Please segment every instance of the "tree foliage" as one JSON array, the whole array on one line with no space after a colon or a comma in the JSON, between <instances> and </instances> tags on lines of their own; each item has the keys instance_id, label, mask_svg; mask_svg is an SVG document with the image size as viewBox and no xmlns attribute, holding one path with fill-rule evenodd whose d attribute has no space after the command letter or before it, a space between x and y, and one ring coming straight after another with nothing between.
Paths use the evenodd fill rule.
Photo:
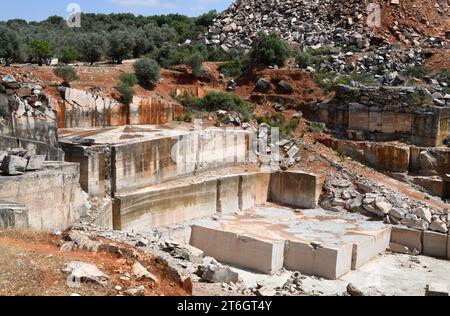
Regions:
<instances>
[{"instance_id":1,"label":"tree foliage","mask_svg":"<svg viewBox=\"0 0 450 316\"><path fill-rule=\"evenodd\" d=\"M132 87L136 85L138 82L138 80L135 74L133 73L122 73L120 76L120 81Z\"/></svg>"},{"instance_id":2,"label":"tree foliage","mask_svg":"<svg viewBox=\"0 0 450 316\"><path fill-rule=\"evenodd\" d=\"M60 61L65 64L68 64L78 59L79 55L78 56L78 51L73 47L68 46L64 46L60 48L59 58L59 62Z\"/></svg>"},{"instance_id":3,"label":"tree foliage","mask_svg":"<svg viewBox=\"0 0 450 316\"><path fill-rule=\"evenodd\" d=\"M194 76L198 77L200 76L202 72L202 68L204 60L204 58L202 54L198 52L196 52L187 57L185 63L192 68L192 72Z\"/></svg>"},{"instance_id":4,"label":"tree foliage","mask_svg":"<svg viewBox=\"0 0 450 316\"><path fill-rule=\"evenodd\" d=\"M271 66L276 65L282 67L291 54L291 50L288 44L285 40L281 39L280 36L275 33L265 34L264 32L260 32L257 36L253 45L251 55L251 59L253 64L259 64Z\"/></svg>"},{"instance_id":5,"label":"tree foliage","mask_svg":"<svg viewBox=\"0 0 450 316\"><path fill-rule=\"evenodd\" d=\"M81 28L69 28L62 17L52 16L41 22L28 22L19 18L0 23L0 54L8 57L8 61L24 62L44 60L54 53L65 63L69 63L75 60L92 64L110 57L113 61L120 63L123 59L128 57L139 58L147 55L158 62L162 66L167 67L184 61L186 57L191 55L195 52L200 52L206 61L214 58L227 59L227 54L220 50L205 47L202 43L201 37L216 16L216 12L212 11L198 17L190 17L178 14L150 16L136 16L132 14L81 14Z\"/></svg>"},{"instance_id":6,"label":"tree foliage","mask_svg":"<svg viewBox=\"0 0 450 316\"><path fill-rule=\"evenodd\" d=\"M30 43L29 49L30 47L31 57L40 65L38 66L42 66L44 60L50 58L52 54L52 49L53 51L52 45L48 42L44 40L35 40Z\"/></svg>"},{"instance_id":7,"label":"tree foliage","mask_svg":"<svg viewBox=\"0 0 450 316\"><path fill-rule=\"evenodd\" d=\"M0 27L0 58L4 59L7 65L16 58L19 50L19 45L17 37L15 33L9 29L4 27Z\"/></svg>"},{"instance_id":8,"label":"tree foliage","mask_svg":"<svg viewBox=\"0 0 450 316\"><path fill-rule=\"evenodd\" d=\"M72 81L79 80L79 77L76 71L73 67L69 66L59 66L53 69L53 73L60 78L63 79L63 85L70 86L69 83Z\"/></svg>"},{"instance_id":9,"label":"tree foliage","mask_svg":"<svg viewBox=\"0 0 450 316\"><path fill-rule=\"evenodd\" d=\"M116 87L116 88L119 92L121 95L121 102L125 104L125 105L129 105L132 101L135 94L133 87L132 87L127 84L123 82L119 82Z\"/></svg>"},{"instance_id":10,"label":"tree foliage","mask_svg":"<svg viewBox=\"0 0 450 316\"><path fill-rule=\"evenodd\" d=\"M131 57L135 43L134 38L129 35L127 31L119 30L118 31L114 31L109 35L108 40L108 55L112 58L115 63L121 64L124 59Z\"/></svg>"},{"instance_id":11,"label":"tree foliage","mask_svg":"<svg viewBox=\"0 0 450 316\"><path fill-rule=\"evenodd\" d=\"M148 58L144 58L139 60L134 64L134 68L136 76L140 84L146 87L151 87L154 83L160 79L160 67L156 61Z\"/></svg>"},{"instance_id":12,"label":"tree foliage","mask_svg":"<svg viewBox=\"0 0 450 316\"><path fill-rule=\"evenodd\" d=\"M91 65L96 62L101 60L104 53L105 47L105 43L104 39L101 35L94 33L88 33L80 37L79 42L79 51L81 56L83 60L90 63Z\"/></svg>"}]
</instances>

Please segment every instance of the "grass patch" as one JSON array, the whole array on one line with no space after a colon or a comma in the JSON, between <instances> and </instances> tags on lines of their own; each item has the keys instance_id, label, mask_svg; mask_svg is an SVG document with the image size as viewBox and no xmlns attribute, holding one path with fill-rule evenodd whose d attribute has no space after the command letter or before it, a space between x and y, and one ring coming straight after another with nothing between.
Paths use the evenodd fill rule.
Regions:
<instances>
[{"instance_id":1,"label":"grass patch","mask_svg":"<svg viewBox=\"0 0 450 316\"><path fill-rule=\"evenodd\" d=\"M220 110L224 110L230 112L236 112L241 114L243 121L248 122L252 117L253 110L253 106L249 103L245 101L239 96L235 94L222 92L217 92L208 92L204 98L200 98L190 95L186 95L182 97L178 97L177 100L186 108L190 110L206 112L214 112Z\"/></svg>"},{"instance_id":2,"label":"grass patch","mask_svg":"<svg viewBox=\"0 0 450 316\"><path fill-rule=\"evenodd\" d=\"M293 136L294 132L296 131L300 124L300 119L294 118L287 120L284 115L278 113L273 115L265 114L264 116L257 118L258 123L261 124L265 123L271 127L275 128L279 128L280 136L283 137L288 137Z\"/></svg>"}]
</instances>

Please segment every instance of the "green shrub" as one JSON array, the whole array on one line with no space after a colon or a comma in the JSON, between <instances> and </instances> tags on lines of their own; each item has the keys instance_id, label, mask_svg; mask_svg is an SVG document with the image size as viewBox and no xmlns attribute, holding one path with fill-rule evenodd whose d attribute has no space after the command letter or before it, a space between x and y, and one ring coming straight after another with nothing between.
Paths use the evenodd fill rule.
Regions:
<instances>
[{"instance_id":1,"label":"green shrub","mask_svg":"<svg viewBox=\"0 0 450 316\"><path fill-rule=\"evenodd\" d=\"M182 114L176 118L177 121L182 122L191 123L193 118L192 117L192 113L190 111L186 111L188 112Z\"/></svg>"},{"instance_id":2,"label":"green shrub","mask_svg":"<svg viewBox=\"0 0 450 316\"><path fill-rule=\"evenodd\" d=\"M309 127L309 131L313 133L322 133L325 129L325 125L324 123L316 122L311 122Z\"/></svg>"},{"instance_id":3,"label":"green shrub","mask_svg":"<svg viewBox=\"0 0 450 316\"><path fill-rule=\"evenodd\" d=\"M119 82L116 87L116 88L119 92L121 95L121 102L125 104L125 105L129 105L132 101L135 94L133 87L132 87L127 84L123 82Z\"/></svg>"},{"instance_id":4,"label":"green shrub","mask_svg":"<svg viewBox=\"0 0 450 316\"><path fill-rule=\"evenodd\" d=\"M293 134L299 126L301 120L297 118L293 118L288 121L284 115L280 113L271 115L266 114L262 117L257 118L258 123L260 124L264 123L268 125L273 128L279 128L279 132L281 137L289 137L293 135Z\"/></svg>"},{"instance_id":5,"label":"green shrub","mask_svg":"<svg viewBox=\"0 0 450 316\"><path fill-rule=\"evenodd\" d=\"M160 79L160 68L157 62L155 60L144 58L139 60L134 64L134 68L136 76L139 82L145 87L150 87L154 85L154 83Z\"/></svg>"},{"instance_id":6,"label":"green shrub","mask_svg":"<svg viewBox=\"0 0 450 316\"><path fill-rule=\"evenodd\" d=\"M248 55L247 55L242 58L227 62L223 64L219 67L219 71L225 75L225 76L232 77L238 77L249 68L250 60Z\"/></svg>"},{"instance_id":7,"label":"green shrub","mask_svg":"<svg viewBox=\"0 0 450 316\"><path fill-rule=\"evenodd\" d=\"M52 45L48 42L44 40L35 40L31 42L29 46L31 55L37 62L39 66L43 66L44 59L47 59L51 57L53 49Z\"/></svg>"},{"instance_id":8,"label":"green shrub","mask_svg":"<svg viewBox=\"0 0 450 316\"><path fill-rule=\"evenodd\" d=\"M404 70L404 74L409 77L423 78L429 71L426 67L420 66L412 66L410 67L409 67Z\"/></svg>"},{"instance_id":9,"label":"green shrub","mask_svg":"<svg viewBox=\"0 0 450 316\"><path fill-rule=\"evenodd\" d=\"M222 92L208 92L204 98L200 99L191 95L187 95L179 99L182 105L186 108L199 111L212 112L220 110L231 111L236 112L242 114L243 120L248 122L252 116L253 109L252 105L244 101L242 98L235 94Z\"/></svg>"},{"instance_id":10,"label":"green shrub","mask_svg":"<svg viewBox=\"0 0 450 316\"><path fill-rule=\"evenodd\" d=\"M255 41L251 53L251 58L252 64L260 64L269 66L276 65L280 67L284 66L285 62L291 55L291 51L287 42L282 39L275 33L271 33L267 35L263 32L259 32Z\"/></svg>"},{"instance_id":11,"label":"green shrub","mask_svg":"<svg viewBox=\"0 0 450 316\"><path fill-rule=\"evenodd\" d=\"M314 79L316 83L323 91L325 95L327 95L332 91L334 84L333 80L336 78L337 74L334 72L318 72L314 74Z\"/></svg>"},{"instance_id":12,"label":"green shrub","mask_svg":"<svg viewBox=\"0 0 450 316\"><path fill-rule=\"evenodd\" d=\"M317 85L322 88L325 95L328 95L333 89L336 85L340 84L349 85L351 81L353 81L367 85L374 84L375 80L371 73L359 73L355 71L348 75L340 75L334 72L318 72L314 74L314 79Z\"/></svg>"},{"instance_id":13,"label":"green shrub","mask_svg":"<svg viewBox=\"0 0 450 316\"><path fill-rule=\"evenodd\" d=\"M131 87L135 86L138 82L138 80L135 74L133 73L121 73L120 77L120 81L126 84Z\"/></svg>"},{"instance_id":14,"label":"green shrub","mask_svg":"<svg viewBox=\"0 0 450 316\"><path fill-rule=\"evenodd\" d=\"M63 84L68 85L72 81L79 80L79 77L76 71L73 67L69 66L59 66L55 68L54 67L53 72L54 74L63 80Z\"/></svg>"},{"instance_id":15,"label":"green shrub","mask_svg":"<svg viewBox=\"0 0 450 316\"><path fill-rule=\"evenodd\" d=\"M60 50L60 54L59 58L62 63L68 64L78 59L78 52L75 48L67 46L63 46Z\"/></svg>"},{"instance_id":16,"label":"green shrub","mask_svg":"<svg viewBox=\"0 0 450 316\"><path fill-rule=\"evenodd\" d=\"M439 81L444 82L449 86L450 86L450 70L446 69L440 72L437 77Z\"/></svg>"},{"instance_id":17,"label":"green shrub","mask_svg":"<svg viewBox=\"0 0 450 316\"><path fill-rule=\"evenodd\" d=\"M313 66L313 59L311 55L307 52L301 52L297 55L296 60L296 62L299 66L301 68L306 68L310 66Z\"/></svg>"},{"instance_id":18,"label":"green shrub","mask_svg":"<svg viewBox=\"0 0 450 316\"><path fill-rule=\"evenodd\" d=\"M407 95L407 103L412 106L423 106L432 105L433 103L433 99L432 95L424 94L422 94L418 92L412 92Z\"/></svg>"},{"instance_id":19,"label":"green shrub","mask_svg":"<svg viewBox=\"0 0 450 316\"><path fill-rule=\"evenodd\" d=\"M201 76L202 72L203 62L204 64L204 59L203 55L198 52L196 52L185 58L185 63L192 68L192 71L193 75L197 77Z\"/></svg>"}]
</instances>

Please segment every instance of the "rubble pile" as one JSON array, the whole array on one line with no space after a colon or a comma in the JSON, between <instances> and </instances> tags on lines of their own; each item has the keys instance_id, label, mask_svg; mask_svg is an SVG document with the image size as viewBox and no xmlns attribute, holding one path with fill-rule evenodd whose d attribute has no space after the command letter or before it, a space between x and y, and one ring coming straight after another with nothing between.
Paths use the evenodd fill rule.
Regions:
<instances>
[{"instance_id":1,"label":"rubble pile","mask_svg":"<svg viewBox=\"0 0 450 316\"><path fill-rule=\"evenodd\" d=\"M354 45L360 48L367 48L372 44L379 44L387 41L390 34L380 35L375 32L368 22L369 13L366 1L350 0L320 0L314 1L302 0L298 1L294 0L237 0L229 8L216 18L208 33L206 43L222 48L227 51L234 47L250 48L254 39L260 30L278 32L282 37L290 42L311 46L319 45L328 46ZM404 26L396 20L389 31L405 44L413 44L419 47L441 47L446 44L444 38L427 36L418 32L412 27ZM432 1L437 3L436 11L441 9L437 1ZM417 21L425 25L428 21ZM442 12L443 20L446 12ZM390 5L397 6L393 1Z\"/></svg>"},{"instance_id":2,"label":"rubble pile","mask_svg":"<svg viewBox=\"0 0 450 316\"><path fill-rule=\"evenodd\" d=\"M88 224L80 224L72 227L63 232L56 233L61 239L59 243L61 252L69 253L77 249L89 252L98 253L102 252L116 255L120 259L116 260L118 265L114 273L118 273L119 277L113 277L100 270L94 265L81 262L70 262L62 271L68 273L68 287L78 287L80 283L90 282L101 286L112 285L119 296L142 296L160 286L169 279L173 288L177 282L188 294L192 294L192 280L188 277L183 277L184 271L173 269L174 265L167 262L164 258L160 257L161 252L155 252L155 244L141 234L133 234L109 230ZM149 265L155 266L164 273L164 280L150 271Z\"/></svg>"},{"instance_id":3,"label":"rubble pile","mask_svg":"<svg viewBox=\"0 0 450 316\"><path fill-rule=\"evenodd\" d=\"M7 115L6 110L8 103L12 104L12 111L17 117L25 115L30 116L40 116L44 117L51 112L50 116L53 116L52 110L47 107L48 101L47 97L43 93L43 86L39 84L25 83L18 82L12 75L5 75L0 82L0 108L2 111L0 114Z\"/></svg>"},{"instance_id":4,"label":"rubble pile","mask_svg":"<svg viewBox=\"0 0 450 316\"><path fill-rule=\"evenodd\" d=\"M419 27L402 24L403 11L399 11L400 6L392 1L383 4L383 10L391 10L395 13L393 21L382 21L381 27L371 27L368 7L366 1L348 0L344 1L340 0L297 1L291 0L240 0L235 2L214 21L207 34L205 41L207 45L221 48L226 51L235 49L248 51L259 31L275 32L293 45L300 45L304 48L321 49L328 47L329 51L317 67L309 67L313 71L332 71L343 73L355 71L368 71L386 74L395 71L400 71L409 67L423 65L425 58L430 56L432 48L450 49L446 36L432 36L420 30L429 28L429 22L438 23L424 19L415 22ZM448 6L441 5L439 0L433 8L445 22L445 14L448 14ZM418 8L414 7L407 13L414 19L414 15ZM400 10L410 10L402 6ZM435 31L440 35L442 32Z\"/></svg>"},{"instance_id":5,"label":"rubble pile","mask_svg":"<svg viewBox=\"0 0 450 316\"><path fill-rule=\"evenodd\" d=\"M48 155L58 156L57 152L50 154L51 151L57 151L58 144L57 129L57 115L54 100L43 93L44 86L38 83L26 82L20 82L11 75L4 75L0 81L0 136L10 137L29 142L39 142L42 146L46 146Z\"/></svg>"},{"instance_id":6,"label":"rubble pile","mask_svg":"<svg viewBox=\"0 0 450 316\"><path fill-rule=\"evenodd\" d=\"M382 219L387 223L395 225L403 225L409 228L425 231L429 230L444 233L448 233L450 226L448 211L431 208L420 202L410 200L398 193L388 189L362 176L358 175L352 176L347 173L343 173L339 176L328 177L325 182L324 188L326 192L321 202L321 206L326 209L338 212L348 211L354 213L358 212L367 216Z\"/></svg>"},{"instance_id":7,"label":"rubble pile","mask_svg":"<svg viewBox=\"0 0 450 316\"><path fill-rule=\"evenodd\" d=\"M46 159L45 155L35 155L22 148L18 148L8 151L0 151L0 171L5 175L20 175L26 172L37 171L42 169L43 164Z\"/></svg>"}]
</instances>

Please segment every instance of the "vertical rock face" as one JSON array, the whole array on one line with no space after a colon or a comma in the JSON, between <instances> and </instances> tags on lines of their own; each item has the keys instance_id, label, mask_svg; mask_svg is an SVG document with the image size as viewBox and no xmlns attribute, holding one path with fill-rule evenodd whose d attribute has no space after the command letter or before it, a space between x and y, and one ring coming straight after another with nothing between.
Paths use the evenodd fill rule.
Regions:
<instances>
[{"instance_id":1,"label":"vertical rock face","mask_svg":"<svg viewBox=\"0 0 450 316\"><path fill-rule=\"evenodd\" d=\"M35 154L42 154L53 160L62 160L63 153L58 149L57 122L57 115L54 107L54 103L53 99L43 95L41 86L25 83L19 83L11 76L5 76L0 82L0 146L3 150L17 148L17 145Z\"/></svg>"},{"instance_id":2,"label":"vertical rock face","mask_svg":"<svg viewBox=\"0 0 450 316\"><path fill-rule=\"evenodd\" d=\"M88 92L75 89L67 88L61 91L64 100L62 104L62 110L59 119L59 126L67 128L76 127L98 127L121 126L129 124L164 124L174 120L179 115L184 111L181 106L167 102L157 98L146 98L134 97L132 103L128 106L111 99L92 94Z\"/></svg>"},{"instance_id":3,"label":"vertical rock face","mask_svg":"<svg viewBox=\"0 0 450 316\"><path fill-rule=\"evenodd\" d=\"M29 228L28 219L28 209L23 205L19 203L12 202L0 201L0 228Z\"/></svg>"},{"instance_id":4,"label":"vertical rock face","mask_svg":"<svg viewBox=\"0 0 450 316\"><path fill-rule=\"evenodd\" d=\"M45 163L44 169L36 172L32 172L14 176L0 176L0 200L6 200L26 206L27 212L22 208L8 206L12 203L7 203L7 207L1 207L5 204L0 203L0 216L3 224L0 223L0 227L4 226L9 227L24 227L28 226L33 229L40 230L44 230L63 229L73 224L81 217L85 215L90 206L86 198L86 194L80 189L79 180L79 166L73 163L53 162Z\"/></svg>"}]
</instances>

